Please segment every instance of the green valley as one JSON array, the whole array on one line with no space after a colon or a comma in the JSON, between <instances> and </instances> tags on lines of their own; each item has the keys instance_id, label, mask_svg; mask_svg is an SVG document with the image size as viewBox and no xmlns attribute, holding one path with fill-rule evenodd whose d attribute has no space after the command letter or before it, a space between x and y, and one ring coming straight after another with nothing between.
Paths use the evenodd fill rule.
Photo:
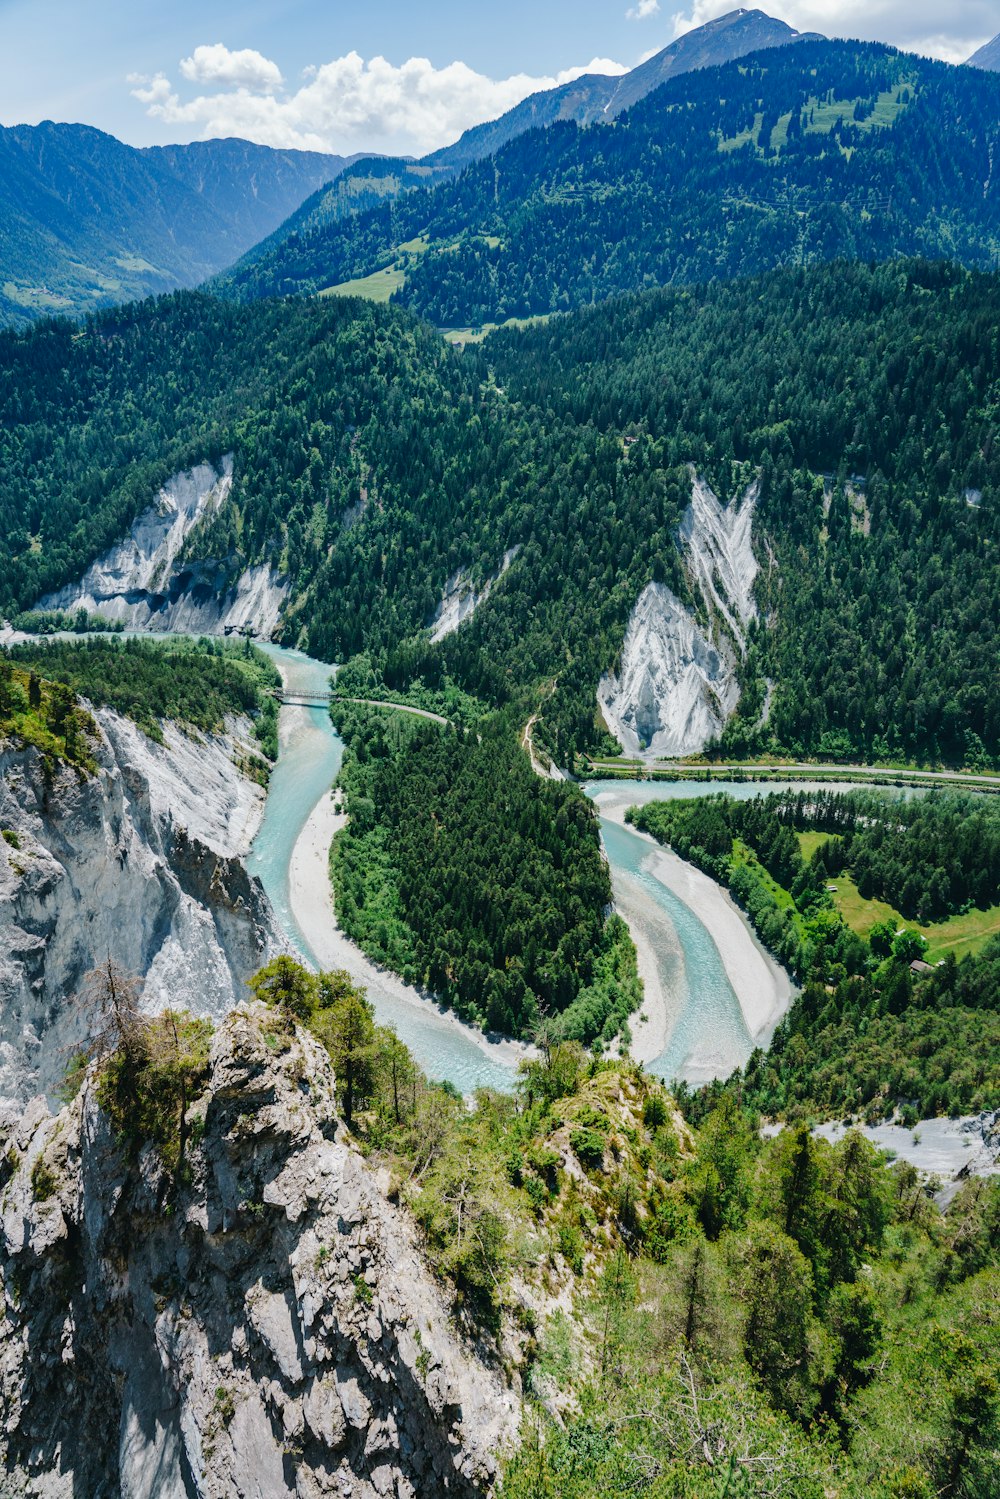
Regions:
<instances>
[{"instance_id":1,"label":"green valley","mask_svg":"<svg viewBox=\"0 0 1000 1499\"><path fill-rule=\"evenodd\" d=\"M505 7L243 7L166 8L145 28L97 1L89 46L70 7L40 43L38 6L0 7L7 108L43 122L0 127L0 1494L45 1499L998 1499L1000 1460L1000 81L979 0L921 19L913 6L821 6L832 41L755 10L621 6ZM41 118L49 99L92 101L113 121L112 74L148 145Z\"/></svg>"}]
</instances>

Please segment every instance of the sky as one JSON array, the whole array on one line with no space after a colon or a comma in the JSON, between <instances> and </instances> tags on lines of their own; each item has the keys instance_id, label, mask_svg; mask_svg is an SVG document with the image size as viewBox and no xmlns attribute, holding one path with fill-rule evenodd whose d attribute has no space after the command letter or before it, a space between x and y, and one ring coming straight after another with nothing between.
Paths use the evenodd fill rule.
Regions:
<instances>
[{"instance_id":1,"label":"sky","mask_svg":"<svg viewBox=\"0 0 1000 1499\"><path fill-rule=\"evenodd\" d=\"M695 26L734 9L734 0L505 0L499 5L455 0L367 0L361 6L333 0L0 0L0 124L35 123L43 119L89 123L137 146L236 135L270 145L336 152L370 151L420 154L449 143L473 124L496 117L528 94L585 72L623 72ZM877 40L958 63L1000 30L1000 0L763 0L761 8L800 30Z\"/></svg>"}]
</instances>

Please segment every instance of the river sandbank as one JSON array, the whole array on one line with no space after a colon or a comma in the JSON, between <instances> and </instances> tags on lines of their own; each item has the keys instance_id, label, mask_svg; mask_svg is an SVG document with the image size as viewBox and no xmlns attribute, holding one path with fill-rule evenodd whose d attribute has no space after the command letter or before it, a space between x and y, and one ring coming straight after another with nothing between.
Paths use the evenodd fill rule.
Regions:
<instances>
[{"instance_id":1,"label":"river sandbank","mask_svg":"<svg viewBox=\"0 0 1000 1499\"><path fill-rule=\"evenodd\" d=\"M537 1055L536 1048L509 1039L491 1040L483 1033L461 1022L455 1015L387 969L374 964L337 926L329 870L329 850L334 837L343 827L346 819L336 807L332 793L327 791L314 808L296 841L289 871L289 890L292 913L318 965L323 969L345 969L356 983L392 996L422 1012L424 1017L473 1041L493 1062L512 1070L521 1061Z\"/></svg>"},{"instance_id":2,"label":"river sandbank","mask_svg":"<svg viewBox=\"0 0 1000 1499\"><path fill-rule=\"evenodd\" d=\"M656 947L648 934L649 930L655 930L659 915L654 902L636 884L632 884L623 898L621 882L616 882L616 908L628 924L636 951L638 973L643 985L643 1000L639 1010L628 1019L632 1039L628 1050L633 1058L645 1066L655 1061L665 1050L675 1017L665 995ZM646 921L639 920L644 905L650 912Z\"/></svg>"},{"instance_id":3,"label":"river sandbank","mask_svg":"<svg viewBox=\"0 0 1000 1499\"><path fill-rule=\"evenodd\" d=\"M789 1008L795 987L783 967L766 951L728 891L648 835L630 827L629 832L648 845L649 853L642 867L690 909L706 929L717 950L740 1007L748 1033L755 1045L766 1046L777 1024ZM634 1057L644 1062L653 1061L663 1048L662 1038L669 1032L672 1008L651 949L640 930L633 930L645 992L643 1007L632 1023ZM594 799L599 815L624 826L626 811L635 799L626 786L619 792L602 792Z\"/></svg>"}]
</instances>

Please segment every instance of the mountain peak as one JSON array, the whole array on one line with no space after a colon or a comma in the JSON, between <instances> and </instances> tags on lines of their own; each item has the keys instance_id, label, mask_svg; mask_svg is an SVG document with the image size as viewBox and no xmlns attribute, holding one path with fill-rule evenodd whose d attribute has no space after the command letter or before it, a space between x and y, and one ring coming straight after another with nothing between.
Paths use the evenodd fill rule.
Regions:
<instances>
[{"instance_id":1,"label":"mountain peak","mask_svg":"<svg viewBox=\"0 0 1000 1499\"><path fill-rule=\"evenodd\" d=\"M689 31L620 79L612 99L605 109L605 117L617 115L669 79L682 73L721 65L753 52L810 40L825 40L819 33L801 33L780 20L758 9L739 8Z\"/></svg>"},{"instance_id":2,"label":"mountain peak","mask_svg":"<svg viewBox=\"0 0 1000 1499\"><path fill-rule=\"evenodd\" d=\"M819 33L802 33L758 9L737 8L686 33L624 75L587 74L554 89L533 94L498 119L467 130L458 142L424 159L434 166L457 168L490 153L527 130L567 119L583 125L610 121L670 79L690 71L722 65L753 52L809 40L823 40Z\"/></svg>"},{"instance_id":3,"label":"mountain peak","mask_svg":"<svg viewBox=\"0 0 1000 1499\"><path fill-rule=\"evenodd\" d=\"M980 48L971 56L967 60L966 65L990 71L1000 71L1000 33L990 41Z\"/></svg>"}]
</instances>

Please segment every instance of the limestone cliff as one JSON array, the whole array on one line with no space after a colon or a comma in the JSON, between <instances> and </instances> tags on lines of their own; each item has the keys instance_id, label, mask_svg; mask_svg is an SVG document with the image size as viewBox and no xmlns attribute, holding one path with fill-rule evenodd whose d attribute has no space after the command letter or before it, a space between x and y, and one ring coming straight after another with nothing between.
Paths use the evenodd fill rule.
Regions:
<instances>
[{"instance_id":1,"label":"limestone cliff","mask_svg":"<svg viewBox=\"0 0 1000 1499\"><path fill-rule=\"evenodd\" d=\"M430 623L431 639L435 644L453 633L464 623L487 598L496 582L504 575L517 555L520 548L516 546L505 552L501 565L478 588L474 586L466 572L462 570L457 571L447 580L441 600Z\"/></svg>"},{"instance_id":2,"label":"limestone cliff","mask_svg":"<svg viewBox=\"0 0 1000 1499\"><path fill-rule=\"evenodd\" d=\"M129 721L104 709L98 713L97 774L86 778L68 767L50 770L36 751L5 747L0 755L0 905L0 1096L25 1097L62 1079L69 1055L84 1040L82 1016L69 1001L86 973L109 956L145 980L144 1002L153 1010L181 1001L199 1013L218 1016L245 998L245 980L282 944L268 901L241 862L262 815L263 791L239 774L232 760L249 725L234 722L226 736L193 738L166 724L163 745L154 744Z\"/></svg>"},{"instance_id":3,"label":"limestone cliff","mask_svg":"<svg viewBox=\"0 0 1000 1499\"><path fill-rule=\"evenodd\" d=\"M701 606L697 614L663 584L649 583L642 592L629 619L618 668L600 679L597 698L606 723L630 756L679 756L697 752L720 733L739 702L737 665L746 648L746 628L757 614L753 588L759 570L752 545L752 526L757 497L756 485L726 508L696 475L692 483L692 499L682 519L678 540L691 593Z\"/></svg>"},{"instance_id":4,"label":"limestone cliff","mask_svg":"<svg viewBox=\"0 0 1000 1499\"><path fill-rule=\"evenodd\" d=\"M516 1434L519 1404L503 1380L454 1330L443 1294L423 1263L411 1221L387 1198L381 1180L337 1129L332 1071L325 1052L305 1033L275 1035L273 1011L232 1012L215 1036L206 1090L191 1109L190 1181L167 1203L170 1184L151 1145L130 1165L88 1087L56 1118L39 1101L0 1120L1 1256L5 1320L0 1350L0 1492L30 1499L288 1499L471 1496L489 1492L497 1456Z\"/></svg>"},{"instance_id":5,"label":"limestone cliff","mask_svg":"<svg viewBox=\"0 0 1000 1499\"><path fill-rule=\"evenodd\" d=\"M173 477L132 525L128 535L92 564L80 580L40 599L37 608L72 611L81 608L134 629L210 634L250 626L259 635L268 639L276 629L288 588L267 564L248 569L233 580L225 559L193 563L184 561L184 547L195 528L211 520L228 499L233 483L233 459L226 456L218 468L205 463Z\"/></svg>"}]
</instances>

